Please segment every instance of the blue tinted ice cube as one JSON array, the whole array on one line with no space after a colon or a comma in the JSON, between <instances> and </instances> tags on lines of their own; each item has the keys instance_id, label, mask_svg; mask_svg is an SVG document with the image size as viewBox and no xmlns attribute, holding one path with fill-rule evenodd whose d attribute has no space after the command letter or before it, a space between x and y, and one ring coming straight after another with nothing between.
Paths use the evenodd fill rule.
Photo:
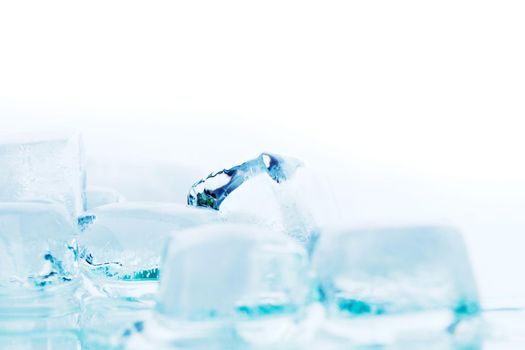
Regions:
<instances>
[{"instance_id":1,"label":"blue tinted ice cube","mask_svg":"<svg viewBox=\"0 0 525 350\"><path fill-rule=\"evenodd\" d=\"M304 350L312 341L319 323L323 321L323 307L314 301L314 287L307 251L296 241L280 232L256 225L243 223L222 223L198 227L174 233L165 253L161 266L161 287L157 296L157 304L155 312L137 327L130 327L124 342L126 350L164 349L169 350L181 349L232 350Z\"/></svg>"},{"instance_id":2,"label":"blue tinted ice cube","mask_svg":"<svg viewBox=\"0 0 525 350\"><path fill-rule=\"evenodd\" d=\"M79 239L82 261L89 275L107 294L115 296L138 297L144 293L150 295L154 292L159 276L159 264L165 241L170 232L211 222L218 219L217 212L205 209L190 208L180 204L155 203L123 202L106 205L96 208L92 211L96 220L84 230ZM146 282L155 282L152 286Z\"/></svg>"},{"instance_id":3,"label":"blue tinted ice cube","mask_svg":"<svg viewBox=\"0 0 525 350\"><path fill-rule=\"evenodd\" d=\"M82 144L80 135L63 135L40 136L33 138L8 141L4 140L0 141L0 201L9 202L24 200L47 200L56 202L65 206L71 217L77 217L85 210L85 171Z\"/></svg>"},{"instance_id":4,"label":"blue tinted ice cube","mask_svg":"<svg viewBox=\"0 0 525 350\"><path fill-rule=\"evenodd\" d=\"M467 338L474 334L474 344L479 323L479 303L477 290L466 249L461 235L453 229L438 227L403 227L395 228L351 230L343 229L324 232L314 256L314 263L320 282L320 297L327 307L328 321L323 325L324 339L334 339L336 344L354 343L359 345L368 344L398 345L402 348L411 348L423 340L441 344L442 348L454 348L458 338ZM457 335L467 329L467 337Z\"/></svg>"},{"instance_id":5,"label":"blue tinted ice cube","mask_svg":"<svg viewBox=\"0 0 525 350\"><path fill-rule=\"evenodd\" d=\"M308 264L305 250L290 238L277 232L250 225L238 225L216 224L196 228L173 234L163 260L161 284L158 295L157 312L169 318L191 321L217 319L227 320L244 319L255 319L278 315L293 315L306 303L309 290Z\"/></svg>"},{"instance_id":6,"label":"blue tinted ice cube","mask_svg":"<svg viewBox=\"0 0 525 350\"><path fill-rule=\"evenodd\" d=\"M30 202L19 202L17 203L0 203L0 287L3 291L8 290L31 289L69 282L77 276L77 248L75 240L76 229L63 207L57 204Z\"/></svg>"},{"instance_id":7,"label":"blue tinted ice cube","mask_svg":"<svg viewBox=\"0 0 525 350\"><path fill-rule=\"evenodd\" d=\"M157 298L156 312L143 324L143 331L137 333L127 344L128 349L145 349L151 347L162 349L268 349L273 348L289 334L295 323L302 315L311 297L311 278L308 267L308 258L306 250L291 238L278 232L252 225L223 223L197 227L172 234L162 262L161 284Z\"/></svg>"},{"instance_id":8,"label":"blue tinted ice cube","mask_svg":"<svg viewBox=\"0 0 525 350\"><path fill-rule=\"evenodd\" d=\"M461 234L452 229L437 227L408 227L396 228L328 231L322 238L314 257L314 264L320 279L322 292L332 317L349 317L363 315L378 315L426 310L447 309L457 314L477 313L479 308L477 290L466 249Z\"/></svg>"},{"instance_id":9,"label":"blue tinted ice cube","mask_svg":"<svg viewBox=\"0 0 525 350\"><path fill-rule=\"evenodd\" d=\"M0 349L42 349L51 350L78 348L77 330L79 306L76 296L79 284L77 260L78 252L75 241L76 229L64 207L57 204L30 202L19 202L15 203L0 203Z\"/></svg>"}]
</instances>

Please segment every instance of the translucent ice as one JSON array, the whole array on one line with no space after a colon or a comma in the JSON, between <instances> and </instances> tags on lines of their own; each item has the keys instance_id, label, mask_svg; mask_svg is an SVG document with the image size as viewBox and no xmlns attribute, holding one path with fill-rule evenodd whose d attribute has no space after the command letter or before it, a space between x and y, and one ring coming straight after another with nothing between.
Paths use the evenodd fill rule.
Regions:
<instances>
[{"instance_id":1,"label":"translucent ice","mask_svg":"<svg viewBox=\"0 0 525 350\"><path fill-rule=\"evenodd\" d=\"M302 166L302 162L296 159L263 152L259 157L232 168L213 173L206 178L195 183L188 194L188 204L199 207L205 207L220 210L224 213L226 218L232 221L240 221L254 223L285 232L311 250L317 238L317 228L314 220L303 197L302 192L316 189L308 188L297 188L294 184L296 180L296 174Z\"/></svg>"},{"instance_id":2,"label":"translucent ice","mask_svg":"<svg viewBox=\"0 0 525 350\"><path fill-rule=\"evenodd\" d=\"M77 264L76 260L77 250L75 239L76 230L62 206L56 204L29 202L21 202L17 203L0 203L0 289L5 290L10 289L14 291L20 288L42 287L71 281L77 273Z\"/></svg>"},{"instance_id":3,"label":"translucent ice","mask_svg":"<svg viewBox=\"0 0 525 350\"><path fill-rule=\"evenodd\" d=\"M193 185L187 197L188 204L200 207L205 207L218 210L226 197L238 187L251 178L258 174L265 173L269 175L271 179L279 183L292 177L296 170L302 163L295 159L268 153L263 153L258 157L234 167L210 174L207 178L200 180Z\"/></svg>"},{"instance_id":4,"label":"translucent ice","mask_svg":"<svg viewBox=\"0 0 525 350\"><path fill-rule=\"evenodd\" d=\"M77 348L76 326L78 322L79 305L75 297L79 284L77 260L78 252L75 241L76 229L63 206L56 204L32 202L19 202L15 203L0 203L0 349L40 349L53 350Z\"/></svg>"},{"instance_id":5,"label":"translucent ice","mask_svg":"<svg viewBox=\"0 0 525 350\"><path fill-rule=\"evenodd\" d=\"M338 230L325 233L314 256L314 263L321 282L322 294L332 317L352 317L366 315L385 315L418 311L447 309L457 315L474 314L479 311L477 291L470 264L462 237L458 232L447 228L431 227L370 229L358 230Z\"/></svg>"},{"instance_id":6,"label":"translucent ice","mask_svg":"<svg viewBox=\"0 0 525 350\"><path fill-rule=\"evenodd\" d=\"M85 175L84 162L81 139L79 135L57 136L52 135L48 137L41 137L8 141L3 140L0 144L0 201L9 202L23 200L45 200L57 202L65 206L72 217L77 217L85 208Z\"/></svg>"},{"instance_id":7,"label":"translucent ice","mask_svg":"<svg viewBox=\"0 0 525 350\"><path fill-rule=\"evenodd\" d=\"M309 289L308 265L304 250L288 237L269 230L261 229L251 225L221 225L217 224L193 228L173 235L170 242L163 261L163 273L159 290L157 310L161 314L171 318L188 321L218 319L251 319L277 315L294 314L305 304Z\"/></svg>"},{"instance_id":8,"label":"translucent ice","mask_svg":"<svg viewBox=\"0 0 525 350\"><path fill-rule=\"evenodd\" d=\"M102 350L121 349L120 344L123 338L130 330L134 330L141 325L142 321L147 318L150 312L150 307L142 303L123 299L105 298L94 297L84 300L83 307L83 311L80 318L81 336L83 349L98 349Z\"/></svg>"},{"instance_id":9,"label":"translucent ice","mask_svg":"<svg viewBox=\"0 0 525 350\"><path fill-rule=\"evenodd\" d=\"M106 205L96 208L92 212L95 217L94 222L86 228L79 239L82 261L90 276L101 285L104 291L112 295L122 295L131 296L133 286L129 282L140 283L136 286L140 289L147 286L139 282L158 281L159 275L159 265L164 242L170 232L210 222L216 219L217 215L214 211L203 209L191 208L178 204L123 202Z\"/></svg>"}]
</instances>

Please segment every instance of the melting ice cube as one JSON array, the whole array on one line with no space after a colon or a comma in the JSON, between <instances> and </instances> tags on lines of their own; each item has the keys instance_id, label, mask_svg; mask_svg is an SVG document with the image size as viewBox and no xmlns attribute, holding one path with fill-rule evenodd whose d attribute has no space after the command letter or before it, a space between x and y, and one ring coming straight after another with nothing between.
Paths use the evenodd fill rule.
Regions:
<instances>
[{"instance_id":1,"label":"melting ice cube","mask_svg":"<svg viewBox=\"0 0 525 350\"><path fill-rule=\"evenodd\" d=\"M4 292L11 290L16 294L18 289L37 288L73 281L77 274L77 248L75 240L76 231L63 207L57 204L30 202L21 202L17 203L0 203L0 289Z\"/></svg>"},{"instance_id":2,"label":"melting ice cube","mask_svg":"<svg viewBox=\"0 0 525 350\"><path fill-rule=\"evenodd\" d=\"M309 250L313 249L318 233L315 221L301 192L315 191L311 188L298 188L294 185L300 169L304 165L299 160L268 153L262 153L259 157L232 168L213 173L206 178L195 183L188 194L188 205L211 208L223 212L226 219L230 221L239 221L253 223L266 226L274 230L283 231L304 245Z\"/></svg>"},{"instance_id":3,"label":"melting ice cube","mask_svg":"<svg viewBox=\"0 0 525 350\"><path fill-rule=\"evenodd\" d=\"M155 203L123 202L106 205L96 208L93 212L95 219L93 223L89 225L79 238L81 257L89 274L104 291L111 295L140 296L142 290L132 291L133 287L129 282L137 282L158 281L160 259L166 238L171 231L182 229L211 222L217 218L216 212L209 210L192 208L177 204ZM138 283L137 288L141 289L147 285Z\"/></svg>"},{"instance_id":4,"label":"melting ice cube","mask_svg":"<svg viewBox=\"0 0 525 350\"><path fill-rule=\"evenodd\" d=\"M306 303L309 287L308 260L303 249L287 236L251 225L237 225L218 224L198 227L180 232L172 236L164 257L162 278L158 298L157 311L168 318L190 321L218 319L254 319L282 315L293 315Z\"/></svg>"},{"instance_id":5,"label":"melting ice cube","mask_svg":"<svg viewBox=\"0 0 525 350\"><path fill-rule=\"evenodd\" d=\"M313 262L318 274L322 299L327 306L329 319L333 321L331 330L346 336L378 342L387 342L402 334L419 333L427 335L432 331L441 334L453 334L462 320L470 320L480 312L477 290L466 249L461 235L455 230L438 227L402 227L396 228L349 230L343 229L324 232L314 255Z\"/></svg>"},{"instance_id":6,"label":"melting ice cube","mask_svg":"<svg viewBox=\"0 0 525 350\"><path fill-rule=\"evenodd\" d=\"M1 140L0 145L0 201L10 202L24 200L45 200L57 202L65 206L71 217L75 218L85 210L85 173L83 152L81 139L79 135L50 135L27 139L19 139L11 141Z\"/></svg>"},{"instance_id":7,"label":"melting ice cube","mask_svg":"<svg viewBox=\"0 0 525 350\"><path fill-rule=\"evenodd\" d=\"M321 281L324 295L333 316L351 316L371 314L375 315L447 308L456 313L478 312L478 300L477 291L470 264L462 237L459 233L451 229L435 227L408 227L403 228L368 229L358 230L339 230L325 233L315 255L314 263Z\"/></svg>"},{"instance_id":8,"label":"melting ice cube","mask_svg":"<svg viewBox=\"0 0 525 350\"><path fill-rule=\"evenodd\" d=\"M0 349L78 349L79 341L76 333L78 320L79 304L75 295L81 282L78 277L77 260L78 253L75 241L76 229L64 207L57 204L30 202L0 203Z\"/></svg>"},{"instance_id":9,"label":"melting ice cube","mask_svg":"<svg viewBox=\"0 0 525 350\"><path fill-rule=\"evenodd\" d=\"M90 296L84 300L84 311L80 319L82 330L83 347L92 348L101 348L106 349L115 347L126 330L150 312L153 305L153 298L157 290L160 272L159 266L162 253L165 248L165 242L170 232L211 222L218 218L217 212L211 210L189 207L179 204L131 202L123 202L110 204L95 208L92 212L93 222L87 225L79 238L82 266L88 277L86 281L90 291Z\"/></svg>"}]
</instances>

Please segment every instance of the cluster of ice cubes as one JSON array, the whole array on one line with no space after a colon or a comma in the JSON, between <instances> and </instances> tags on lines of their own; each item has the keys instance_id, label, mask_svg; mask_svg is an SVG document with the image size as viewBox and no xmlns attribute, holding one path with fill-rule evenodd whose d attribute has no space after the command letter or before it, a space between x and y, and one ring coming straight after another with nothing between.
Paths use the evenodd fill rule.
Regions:
<instances>
[{"instance_id":1,"label":"cluster of ice cubes","mask_svg":"<svg viewBox=\"0 0 525 350\"><path fill-rule=\"evenodd\" d=\"M478 335L480 307L475 283L461 233L447 227L405 227L353 229L319 221L305 193L316 192L315 184L301 187L298 179L309 169L298 159L267 153L231 168L212 173L188 189L187 204L147 202L128 201L115 190L86 184L86 171L80 135L68 135L0 142L0 349L289 349L416 348L480 348Z\"/></svg>"}]
</instances>

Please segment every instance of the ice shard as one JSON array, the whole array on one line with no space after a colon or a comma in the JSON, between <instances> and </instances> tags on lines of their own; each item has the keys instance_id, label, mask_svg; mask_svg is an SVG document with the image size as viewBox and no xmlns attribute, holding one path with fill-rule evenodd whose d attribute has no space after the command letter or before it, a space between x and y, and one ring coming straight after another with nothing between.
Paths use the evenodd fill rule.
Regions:
<instances>
[{"instance_id":1,"label":"ice shard","mask_svg":"<svg viewBox=\"0 0 525 350\"><path fill-rule=\"evenodd\" d=\"M312 250L318 235L318 231L316 223L308 208L308 204L301 200L301 191L314 190L306 188L298 189L294 186L296 175L303 166L302 162L294 158L267 153L262 153L260 156L236 166L213 173L204 179L197 181L190 190L187 199L189 205L214 209L223 212L227 221L233 222L238 221L259 224L275 230L283 231L287 234L303 244L308 250Z\"/></svg>"},{"instance_id":2,"label":"ice shard","mask_svg":"<svg viewBox=\"0 0 525 350\"><path fill-rule=\"evenodd\" d=\"M271 179L278 183L288 180L293 176L298 167L303 166L299 160L293 158L280 156L275 154L263 153L258 157L236 166L213 173L195 183L190 190L187 199L188 204L193 206L209 208L219 210L222 203L228 195L245 182L251 178L262 173L269 175Z\"/></svg>"}]
</instances>

